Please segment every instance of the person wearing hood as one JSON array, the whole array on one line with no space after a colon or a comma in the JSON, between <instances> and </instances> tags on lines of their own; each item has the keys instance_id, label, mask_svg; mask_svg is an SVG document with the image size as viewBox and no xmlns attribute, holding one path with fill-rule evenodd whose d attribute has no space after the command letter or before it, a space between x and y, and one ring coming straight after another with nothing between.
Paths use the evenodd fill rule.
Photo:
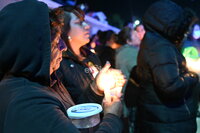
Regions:
<instances>
[{"instance_id":1,"label":"person wearing hood","mask_svg":"<svg viewBox=\"0 0 200 133\"><path fill-rule=\"evenodd\" d=\"M1 45L0 50L0 132L3 133L68 133L78 133L79 131L72 123L67 116L66 110L71 106L74 105L73 101L66 89L60 89L50 88L55 84L54 73L59 67L62 56L62 52L67 48L60 38L62 23L63 23L61 18L56 18L50 14L50 20L49 17L49 10L46 4L33 0L27 0L10 4L0 11L0 41ZM109 132L114 133L121 132L122 128L121 122L119 118L120 114L120 108L121 104L119 98L116 97L116 99L108 103L104 101L104 118L96 132Z\"/></svg>"},{"instance_id":2,"label":"person wearing hood","mask_svg":"<svg viewBox=\"0 0 200 133\"><path fill-rule=\"evenodd\" d=\"M137 105L138 112L137 117L137 124L136 126L139 133L195 133L197 128L196 123L196 112L197 114L199 88L197 87L199 83L199 79L197 74L189 71L186 66L186 62L180 50L183 39L185 38L192 25L197 19L194 13L189 9L184 9L170 0L163 0L153 3L147 10L143 17L143 20L146 31L146 33L141 43L139 53L137 59L137 66L134 72L134 79L139 85L140 90Z\"/></svg>"}]
</instances>

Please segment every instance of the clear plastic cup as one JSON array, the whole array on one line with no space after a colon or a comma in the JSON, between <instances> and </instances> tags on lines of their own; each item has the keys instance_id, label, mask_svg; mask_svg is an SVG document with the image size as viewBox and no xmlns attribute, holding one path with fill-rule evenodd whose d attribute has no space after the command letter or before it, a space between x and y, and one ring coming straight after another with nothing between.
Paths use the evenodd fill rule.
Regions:
<instances>
[{"instance_id":1,"label":"clear plastic cup","mask_svg":"<svg viewBox=\"0 0 200 133\"><path fill-rule=\"evenodd\" d=\"M70 107L67 111L68 116L72 121L72 122L77 128L81 129L94 127L95 126L100 122L100 118L99 114L102 110L102 109L101 105L94 103L84 103L86 104L81 104Z\"/></svg>"}]
</instances>

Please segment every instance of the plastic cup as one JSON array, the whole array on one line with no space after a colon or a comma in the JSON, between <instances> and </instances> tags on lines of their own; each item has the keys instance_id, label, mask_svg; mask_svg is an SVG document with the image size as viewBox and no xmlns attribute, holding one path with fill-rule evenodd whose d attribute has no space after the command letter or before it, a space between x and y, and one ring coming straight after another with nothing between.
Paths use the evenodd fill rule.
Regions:
<instances>
[{"instance_id":1,"label":"plastic cup","mask_svg":"<svg viewBox=\"0 0 200 133\"><path fill-rule=\"evenodd\" d=\"M94 103L87 103L83 104L79 104L71 107L67 110L68 117L72 120L72 122L76 127L80 129L89 128L96 126L100 122L100 118L99 114L102 110L102 109L101 105Z\"/></svg>"}]
</instances>

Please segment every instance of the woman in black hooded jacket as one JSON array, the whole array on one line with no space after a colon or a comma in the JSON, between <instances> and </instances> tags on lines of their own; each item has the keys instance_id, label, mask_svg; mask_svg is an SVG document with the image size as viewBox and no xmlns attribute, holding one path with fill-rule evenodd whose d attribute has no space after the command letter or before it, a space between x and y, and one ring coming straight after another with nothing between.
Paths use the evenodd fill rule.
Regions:
<instances>
[{"instance_id":1,"label":"woman in black hooded jacket","mask_svg":"<svg viewBox=\"0 0 200 133\"><path fill-rule=\"evenodd\" d=\"M159 1L151 5L147 10L143 18L144 25L147 31L141 44L137 60L137 67L135 73L135 80L139 83L140 89L138 103L137 127L140 133L196 133L196 117L198 101L198 90L197 85L199 81L197 74L189 71L186 66L186 62L180 51L181 43L189 30L190 27L197 19L191 10L182 9L180 6L168 0L162 0L164 1Z\"/></svg>"},{"instance_id":2,"label":"woman in black hooded jacket","mask_svg":"<svg viewBox=\"0 0 200 133\"><path fill-rule=\"evenodd\" d=\"M62 59L62 51L67 48L57 43L61 34L51 34L53 30L52 28L50 32L49 10L46 4L33 0L24 0L24 1L11 4L0 11L0 45L0 78L0 133L78 133L79 131L70 121L67 116L66 110L74 104L66 89L58 88L51 88L54 82L53 72L58 68ZM96 132L110 132L115 133L121 131L122 125L118 116L112 112L114 108L119 111L120 104L119 100L107 105L106 112L102 122ZM55 22L51 20L51 24L55 26ZM51 37L52 41L49 41Z\"/></svg>"}]
</instances>

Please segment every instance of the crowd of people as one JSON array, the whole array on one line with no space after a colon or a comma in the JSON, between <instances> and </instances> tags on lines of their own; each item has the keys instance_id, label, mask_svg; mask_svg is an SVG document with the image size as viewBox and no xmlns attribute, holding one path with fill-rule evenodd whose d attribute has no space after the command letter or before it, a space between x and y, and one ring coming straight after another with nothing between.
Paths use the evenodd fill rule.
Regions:
<instances>
[{"instance_id":1,"label":"crowd of people","mask_svg":"<svg viewBox=\"0 0 200 133\"><path fill-rule=\"evenodd\" d=\"M77 7L63 6L53 9L49 9L45 3L34 0L20 0L17 2L7 3L0 11L0 133L98 133L196 133L197 127L196 119L198 110L199 94L199 73L189 68L183 53L184 43L189 34L198 22L198 18L194 12L190 9L185 9L170 0L160 0L154 3L146 10L141 23L133 27L126 26L117 33L110 31L99 31L97 34L90 37L90 26L85 21L85 13ZM67 113L68 109L76 105L85 103L97 103L103 106L103 111L100 115L100 123L94 127L80 128L73 124Z\"/></svg>"}]
</instances>

